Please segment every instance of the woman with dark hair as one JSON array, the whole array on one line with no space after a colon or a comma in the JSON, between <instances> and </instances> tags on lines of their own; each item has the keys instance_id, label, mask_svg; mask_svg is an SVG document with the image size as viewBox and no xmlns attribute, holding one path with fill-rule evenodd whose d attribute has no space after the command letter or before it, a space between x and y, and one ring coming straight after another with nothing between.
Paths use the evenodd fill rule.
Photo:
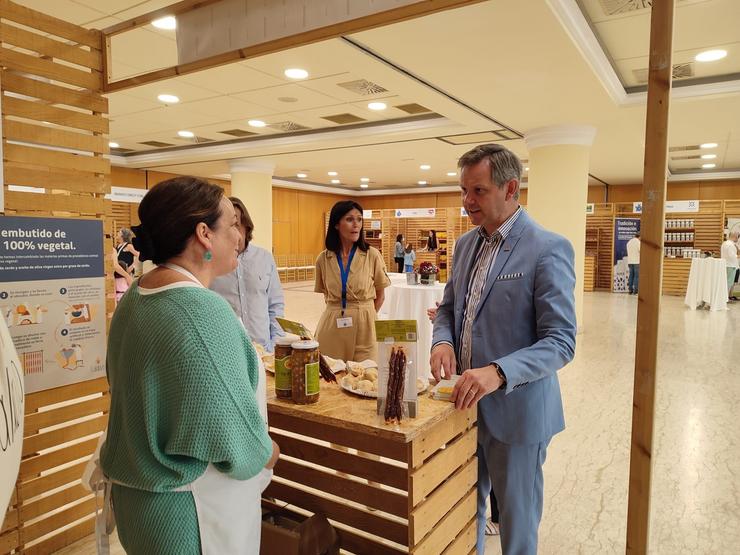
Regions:
<instances>
[{"instance_id":1,"label":"woman with dark hair","mask_svg":"<svg viewBox=\"0 0 740 555\"><path fill-rule=\"evenodd\" d=\"M404 247L403 242L404 238L402 234L398 234L396 238L395 248L394 253L394 260L397 265L397 273L403 273L404 269Z\"/></svg>"},{"instance_id":2,"label":"woman with dark hair","mask_svg":"<svg viewBox=\"0 0 740 555\"><path fill-rule=\"evenodd\" d=\"M261 345L269 352L274 351L274 339L285 334L275 318L284 316L284 296L275 262L271 253L263 248L250 244L253 236L254 224L246 208L238 197L230 197L239 222L240 240L236 271L214 279L210 288L225 298L244 325L252 340Z\"/></svg>"},{"instance_id":3,"label":"woman with dark hair","mask_svg":"<svg viewBox=\"0 0 740 555\"><path fill-rule=\"evenodd\" d=\"M338 202L332 207L325 240L326 250L319 255L316 264L315 291L324 294L327 306L318 323L316 337L320 344L322 353L334 358L349 361L377 360L377 350L374 324L376 315L384 300L384 290L390 283L381 254L378 250L368 245L363 234L363 209L357 202L347 200Z\"/></svg>"},{"instance_id":4,"label":"woman with dark hair","mask_svg":"<svg viewBox=\"0 0 740 555\"><path fill-rule=\"evenodd\" d=\"M134 267L134 263L139 254L131 243L133 235L131 230L127 228L121 228L116 237L116 245L112 257L114 272L115 296L116 304L120 301L123 295L129 288L133 280L132 276Z\"/></svg>"},{"instance_id":5,"label":"woman with dark hair","mask_svg":"<svg viewBox=\"0 0 740 555\"><path fill-rule=\"evenodd\" d=\"M432 252L436 251L438 247L437 239L435 230L430 230L428 235L427 246L427 251Z\"/></svg>"},{"instance_id":6,"label":"woman with dark hair","mask_svg":"<svg viewBox=\"0 0 740 555\"><path fill-rule=\"evenodd\" d=\"M240 237L235 210L220 188L195 177L180 177L161 182L150 190L139 205L140 226L134 228L141 260L151 260L158 266L135 282L116 309L111 323L107 357L107 374L112 396L107 435L100 452L100 466L106 478L96 485L105 489L106 511L113 502L120 541L127 553L232 553L245 554L258 552L261 526L260 495L279 452L267 433L266 414L257 397L260 374L258 358L249 338L226 301L207 288L215 277L235 270Z\"/></svg>"}]
</instances>

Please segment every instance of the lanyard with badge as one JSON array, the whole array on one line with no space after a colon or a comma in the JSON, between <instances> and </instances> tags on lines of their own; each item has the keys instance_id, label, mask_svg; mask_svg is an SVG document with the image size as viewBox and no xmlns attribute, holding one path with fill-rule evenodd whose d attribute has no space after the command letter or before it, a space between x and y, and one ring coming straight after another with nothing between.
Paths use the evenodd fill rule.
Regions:
<instances>
[{"instance_id":1,"label":"lanyard with badge","mask_svg":"<svg viewBox=\"0 0 740 555\"><path fill-rule=\"evenodd\" d=\"M341 254L337 253L338 254L337 258L340 271L340 275L342 287L341 299L342 309L340 318L337 318L337 328L347 328L352 327L353 323L352 317L344 317L347 301L347 286L351 265L358 246L354 245L351 250L349 255L346 270L344 267Z\"/></svg>"}]
</instances>

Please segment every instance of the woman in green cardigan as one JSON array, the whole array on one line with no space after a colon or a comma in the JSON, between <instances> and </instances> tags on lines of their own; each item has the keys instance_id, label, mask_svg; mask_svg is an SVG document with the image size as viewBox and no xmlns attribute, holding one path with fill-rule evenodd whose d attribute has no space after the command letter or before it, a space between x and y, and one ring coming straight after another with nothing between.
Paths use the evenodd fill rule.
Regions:
<instances>
[{"instance_id":1,"label":"woman in green cardigan","mask_svg":"<svg viewBox=\"0 0 740 555\"><path fill-rule=\"evenodd\" d=\"M221 188L194 177L179 177L160 183L149 191L139 207L140 226L134 228L141 260L151 260L159 266L136 281L118 306L111 323L106 368L112 397L107 436L100 453L101 468L109 481L120 542L128 554L259 553L261 492L269 481L279 450L267 433L264 399L258 401L259 361L249 339L227 302L208 288L214 277L234 271L237 261L239 233L236 213Z\"/></svg>"}]
</instances>

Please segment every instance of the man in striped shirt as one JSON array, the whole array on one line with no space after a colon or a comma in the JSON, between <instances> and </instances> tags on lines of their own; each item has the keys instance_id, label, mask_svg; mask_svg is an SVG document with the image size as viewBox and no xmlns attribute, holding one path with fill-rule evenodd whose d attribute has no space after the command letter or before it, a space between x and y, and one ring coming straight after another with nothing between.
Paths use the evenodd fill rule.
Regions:
<instances>
[{"instance_id":1,"label":"man in striped shirt","mask_svg":"<svg viewBox=\"0 0 740 555\"><path fill-rule=\"evenodd\" d=\"M459 238L455 246L453 270L435 319L431 360L432 372L436 379L456 373L462 374L451 395L458 409L478 408L478 554L485 552L486 499L493 487L498 502L501 542L504 555L536 554L538 528L542 513L543 497L542 467L551 437L565 428L557 371L574 357L576 325L574 293L575 280L573 247L566 239L537 225L518 204L522 166L515 154L500 145L481 145L464 154L459 160L462 202L476 228Z\"/></svg>"}]
</instances>

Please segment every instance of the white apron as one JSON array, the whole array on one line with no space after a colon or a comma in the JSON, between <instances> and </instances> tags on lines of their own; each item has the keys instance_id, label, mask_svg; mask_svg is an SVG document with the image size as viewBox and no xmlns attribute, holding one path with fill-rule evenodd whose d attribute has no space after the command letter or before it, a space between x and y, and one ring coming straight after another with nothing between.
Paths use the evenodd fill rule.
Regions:
<instances>
[{"instance_id":1,"label":"white apron","mask_svg":"<svg viewBox=\"0 0 740 555\"><path fill-rule=\"evenodd\" d=\"M212 464L208 464L204 473L194 481L173 491L191 491L195 503L203 555L220 555L224 554L249 555L259 552L261 529L261 494L271 481L272 470L262 469L259 474L248 480L236 480L217 470ZM94 492L102 491L104 496L103 506L96 519L96 542L99 555L109 555L109 534L116 528L111 499L112 481L103 475L99 460L100 448L105 439L105 433L101 437L94 455L83 474L83 484ZM256 397L261 415L267 425L266 383L265 370L261 358L257 357L259 364ZM163 265L184 275L203 287L196 277L186 270L173 264Z\"/></svg>"}]
</instances>

